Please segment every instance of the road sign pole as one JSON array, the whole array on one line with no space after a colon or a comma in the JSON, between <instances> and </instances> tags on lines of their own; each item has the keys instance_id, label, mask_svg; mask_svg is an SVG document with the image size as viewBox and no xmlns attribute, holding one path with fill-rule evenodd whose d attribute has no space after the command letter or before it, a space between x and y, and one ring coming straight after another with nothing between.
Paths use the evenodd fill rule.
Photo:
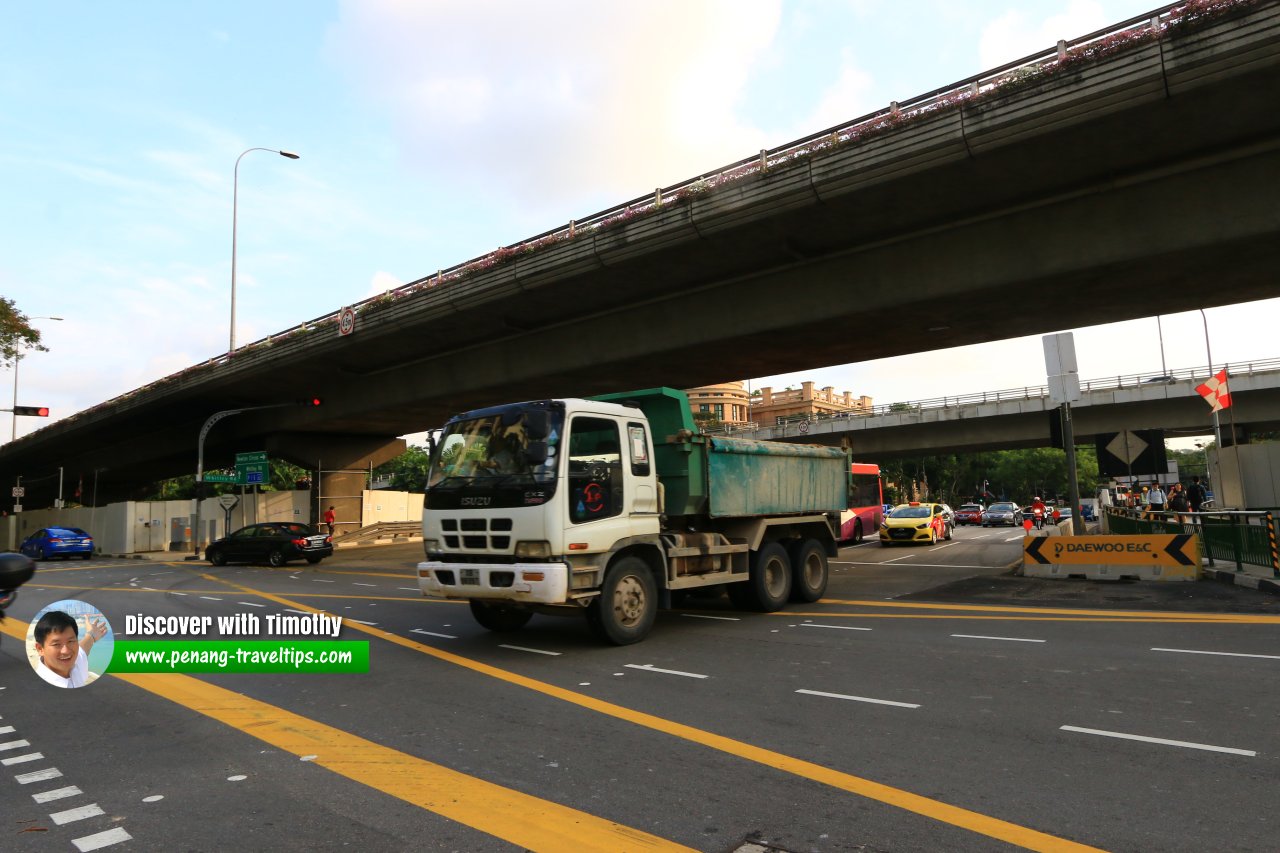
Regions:
<instances>
[{"instance_id":1,"label":"road sign pole","mask_svg":"<svg viewBox=\"0 0 1280 853\"><path fill-rule=\"evenodd\" d=\"M197 458L197 468L195 478L195 496L193 512L192 543L194 556L188 559L199 559L200 549L200 503L203 496L203 453L205 440L211 428L223 418L251 411L283 407L293 405L292 403L279 403L220 411L210 416L203 425L199 434ZM231 335L234 350L234 328Z\"/></svg>"},{"instance_id":2,"label":"road sign pole","mask_svg":"<svg viewBox=\"0 0 1280 853\"><path fill-rule=\"evenodd\" d=\"M1088 530L1082 512L1080 500L1073 428L1070 403L1065 401L1061 408L1062 431L1066 460L1068 479L1068 493L1072 514L1072 527L1074 533L1087 534Z\"/></svg>"}]
</instances>

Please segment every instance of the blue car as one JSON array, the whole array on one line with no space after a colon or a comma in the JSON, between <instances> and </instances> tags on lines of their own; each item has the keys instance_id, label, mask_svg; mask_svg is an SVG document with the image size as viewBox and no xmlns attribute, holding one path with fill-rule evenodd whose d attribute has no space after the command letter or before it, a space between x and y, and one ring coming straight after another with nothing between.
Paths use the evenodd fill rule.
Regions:
<instances>
[{"instance_id":1,"label":"blue car","mask_svg":"<svg viewBox=\"0 0 1280 853\"><path fill-rule=\"evenodd\" d=\"M61 557L68 559L77 556L88 561L93 555L94 545L92 537L82 529L70 527L50 527L41 529L25 539L20 546L21 553L37 560L43 560Z\"/></svg>"}]
</instances>

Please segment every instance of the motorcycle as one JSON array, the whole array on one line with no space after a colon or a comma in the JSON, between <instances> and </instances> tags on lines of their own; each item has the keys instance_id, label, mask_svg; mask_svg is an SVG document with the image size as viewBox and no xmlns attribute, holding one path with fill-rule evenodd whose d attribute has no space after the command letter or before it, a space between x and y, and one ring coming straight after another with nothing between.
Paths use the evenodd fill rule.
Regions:
<instances>
[{"instance_id":1,"label":"motorcycle","mask_svg":"<svg viewBox=\"0 0 1280 853\"><path fill-rule=\"evenodd\" d=\"M0 557L0 622L5 619L5 611L16 600L18 587L30 580L35 571L35 562L26 556L18 553L2 553Z\"/></svg>"}]
</instances>

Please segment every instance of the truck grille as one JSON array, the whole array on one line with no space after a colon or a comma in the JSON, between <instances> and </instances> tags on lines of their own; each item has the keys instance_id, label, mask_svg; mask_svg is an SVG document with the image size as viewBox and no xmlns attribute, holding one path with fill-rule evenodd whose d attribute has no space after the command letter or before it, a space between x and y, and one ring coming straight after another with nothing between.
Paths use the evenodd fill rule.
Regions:
<instances>
[{"instance_id":1,"label":"truck grille","mask_svg":"<svg viewBox=\"0 0 1280 853\"><path fill-rule=\"evenodd\" d=\"M513 528L513 520L509 518L495 518L491 519L469 517L465 518L445 518L440 521L444 545L448 549L455 552L462 550L467 551L502 552L509 551L512 546L512 537L508 534ZM499 532L509 535L485 535Z\"/></svg>"}]
</instances>

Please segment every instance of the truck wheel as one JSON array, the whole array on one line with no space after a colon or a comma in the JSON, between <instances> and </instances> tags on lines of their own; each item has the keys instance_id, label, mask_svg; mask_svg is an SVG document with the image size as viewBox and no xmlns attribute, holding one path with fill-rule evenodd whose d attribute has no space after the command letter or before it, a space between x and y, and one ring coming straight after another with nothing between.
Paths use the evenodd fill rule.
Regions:
<instances>
[{"instance_id":1,"label":"truck wheel","mask_svg":"<svg viewBox=\"0 0 1280 853\"><path fill-rule=\"evenodd\" d=\"M818 601L825 592L829 577L829 570L826 552L818 540L810 539L799 543L790 550L792 569L791 601L809 603Z\"/></svg>"},{"instance_id":2,"label":"truck wheel","mask_svg":"<svg viewBox=\"0 0 1280 853\"><path fill-rule=\"evenodd\" d=\"M749 580L739 586L744 587L738 594L747 604L746 608L762 612L774 612L784 606L790 596L792 584L791 562L784 547L776 542L763 543L760 549L752 554Z\"/></svg>"},{"instance_id":3,"label":"truck wheel","mask_svg":"<svg viewBox=\"0 0 1280 853\"><path fill-rule=\"evenodd\" d=\"M472 615L481 626L491 631L502 633L518 630L528 623L532 616L531 612L508 606L487 604L472 599L469 603Z\"/></svg>"},{"instance_id":4,"label":"truck wheel","mask_svg":"<svg viewBox=\"0 0 1280 853\"><path fill-rule=\"evenodd\" d=\"M638 557L629 556L616 560L606 571L600 594L588 609L588 623L596 635L615 645L629 645L643 640L652 628L657 612L657 591L652 572L646 562Z\"/></svg>"}]
</instances>

